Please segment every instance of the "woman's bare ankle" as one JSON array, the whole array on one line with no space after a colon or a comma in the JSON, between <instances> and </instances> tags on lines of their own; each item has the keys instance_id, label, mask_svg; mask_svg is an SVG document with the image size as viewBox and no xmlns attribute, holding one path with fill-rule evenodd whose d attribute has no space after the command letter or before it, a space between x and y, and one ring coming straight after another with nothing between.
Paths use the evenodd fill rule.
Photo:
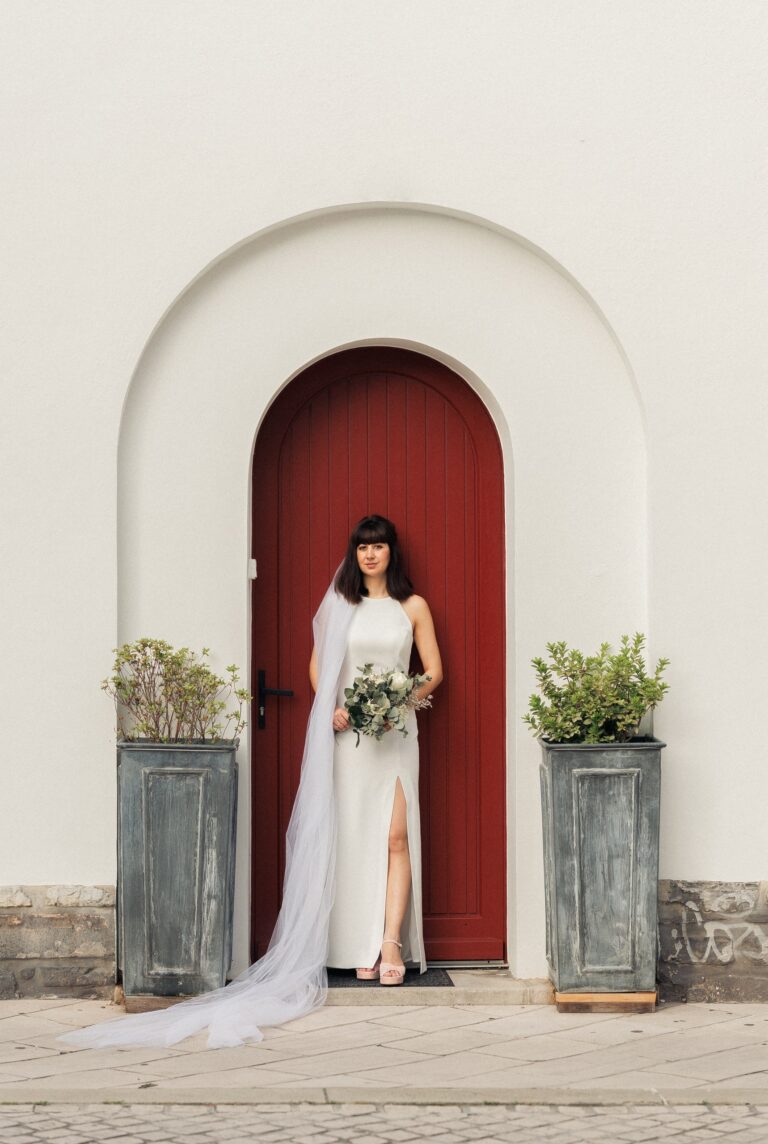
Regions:
<instances>
[{"instance_id":1,"label":"woman's bare ankle","mask_svg":"<svg viewBox=\"0 0 768 1144\"><path fill-rule=\"evenodd\" d=\"M404 967L404 963L400 954L400 950L402 947L402 943L399 939L389 938L382 938L382 959L398 967ZM385 953L383 947L386 943L390 952Z\"/></svg>"}]
</instances>

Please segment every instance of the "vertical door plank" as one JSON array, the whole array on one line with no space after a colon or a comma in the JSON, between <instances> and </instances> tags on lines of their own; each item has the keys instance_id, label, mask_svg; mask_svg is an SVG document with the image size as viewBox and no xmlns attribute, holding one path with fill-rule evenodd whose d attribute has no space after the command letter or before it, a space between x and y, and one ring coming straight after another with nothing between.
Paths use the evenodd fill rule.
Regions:
<instances>
[{"instance_id":1,"label":"vertical door plank","mask_svg":"<svg viewBox=\"0 0 768 1144\"><path fill-rule=\"evenodd\" d=\"M484 761L479 752L483 747L478 716L479 692L485 665L480 652L477 613L477 600L481 588L478 570L478 553L476 489L476 453L471 439L465 428L463 441L465 489L464 501L465 525L462 570L464 582L463 614L465 659L464 664L466 687L465 691L464 732L469 757L472 744L477 753L466 769L466 850L468 873L466 910L470 914L478 914L481 908L480 879L482 865L480 861L473 861L474 856L479 854L481 832L479 818L480 772Z\"/></svg>"},{"instance_id":2,"label":"vertical door plank","mask_svg":"<svg viewBox=\"0 0 768 1144\"><path fill-rule=\"evenodd\" d=\"M368 453L368 402L367 383L365 377L354 377L349 381L348 398L349 411L348 422L349 489L350 523L357 521L369 512L369 501L368 482L369 476Z\"/></svg>"},{"instance_id":3,"label":"vertical door plank","mask_svg":"<svg viewBox=\"0 0 768 1144\"><path fill-rule=\"evenodd\" d=\"M388 482L389 460L388 444L389 432L387 412L386 378L384 374L374 373L367 376L367 455L368 477L368 503L367 512L388 516L396 510L390 510L388 500Z\"/></svg>"},{"instance_id":4,"label":"vertical door plank","mask_svg":"<svg viewBox=\"0 0 768 1144\"><path fill-rule=\"evenodd\" d=\"M306 538L306 543L311 546L311 557L309 561L309 573L310 608L313 601L319 601L327 586L329 569L338 552L331 550L331 511L332 491L329 423L330 407L330 394L328 389L322 389L312 399L309 405L309 474L308 525L310 530ZM309 632L304 632L305 641L309 642Z\"/></svg>"},{"instance_id":5,"label":"vertical door plank","mask_svg":"<svg viewBox=\"0 0 768 1144\"><path fill-rule=\"evenodd\" d=\"M345 378L328 387L329 403L328 409L329 465L329 504L330 518L328 579L343 557L346 548L352 517L350 498L351 480L349 442L350 428L349 383Z\"/></svg>"},{"instance_id":6,"label":"vertical door plank","mask_svg":"<svg viewBox=\"0 0 768 1144\"><path fill-rule=\"evenodd\" d=\"M427 454L426 391L424 384L407 375L404 380L405 390L406 498L405 502L403 539L408 571L418 593L431 601L426 575ZM433 773L431 762L433 755L431 736L434 710L418 717L420 757L419 795L421 814L422 858L422 895L425 924L425 943L427 931L426 918L435 912L433 901L433 881L435 876L439 878L440 859L433 860L435 849L432 835L433 819ZM411 670L417 669L417 657L414 649ZM432 704L437 704L437 692ZM442 632L438 631L438 639L442 638Z\"/></svg>"},{"instance_id":7,"label":"vertical door plank","mask_svg":"<svg viewBox=\"0 0 768 1144\"><path fill-rule=\"evenodd\" d=\"M466 710L468 691L467 660L467 634L465 620L465 599L466 585L463 575L463 557L467 543L472 544L474 537L467 537L465 512L466 478L464 467L464 424L453 406L445 404L445 443L446 453L445 476L446 502L444 527L445 531L445 589L446 611L451 632L450 655L451 671L443 721L447 726L447 763L446 832L449 841L446 856L447 883L450 895L449 912L457 914L467 913L468 861L474 868L476 855L467 853L467 770L477 768L476 744L469 744L466 735Z\"/></svg>"},{"instance_id":8,"label":"vertical door plank","mask_svg":"<svg viewBox=\"0 0 768 1144\"><path fill-rule=\"evenodd\" d=\"M445 402L431 386L425 392L426 425L425 444L426 466L426 484L423 558L425 562L429 587L424 589L440 637L441 653L445 655L447 665L454 662L453 632L446 606L446 537L447 493L446 413ZM449 851L455 841L448 834L449 777L452 764L452 753L449 743L450 711L454 701L461 702L448 670L444 683L436 694L430 716L430 838L433 866L428 900L430 910L440 914L450 914Z\"/></svg>"},{"instance_id":9,"label":"vertical door plank","mask_svg":"<svg viewBox=\"0 0 768 1144\"><path fill-rule=\"evenodd\" d=\"M388 463L386 501L388 506L387 514L396 521L398 532L405 552L408 552L407 510L408 506L407 456L406 380L402 375L388 374L386 378L386 409L385 413L388 430Z\"/></svg>"}]
</instances>

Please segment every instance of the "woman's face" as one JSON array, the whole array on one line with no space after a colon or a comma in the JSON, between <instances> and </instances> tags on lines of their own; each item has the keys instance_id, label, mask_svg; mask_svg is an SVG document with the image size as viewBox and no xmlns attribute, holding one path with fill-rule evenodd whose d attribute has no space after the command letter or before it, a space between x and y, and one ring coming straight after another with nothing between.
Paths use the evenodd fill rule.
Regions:
<instances>
[{"instance_id":1,"label":"woman's face","mask_svg":"<svg viewBox=\"0 0 768 1144\"><path fill-rule=\"evenodd\" d=\"M358 565L364 575L373 576L385 573L390 561L390 548L388 543L376 541L358 544L357 549Z\"/></svg>"}]
</instances>

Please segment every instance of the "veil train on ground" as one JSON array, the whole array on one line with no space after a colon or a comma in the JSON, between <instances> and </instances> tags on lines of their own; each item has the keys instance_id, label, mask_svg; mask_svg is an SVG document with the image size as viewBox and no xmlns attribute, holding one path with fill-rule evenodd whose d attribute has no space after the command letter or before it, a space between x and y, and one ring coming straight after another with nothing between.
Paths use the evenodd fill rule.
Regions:
<instances>
[{"instance_id":1,"label":"veil train on ground","mask_svg":"<svg viewBox=\"0 0 768 1144\"><path fill-rule=\"evenodd\" d=\"M299 785L286 834L286 864L281 908L266 953L226 986L153 1012L124 1016L58 1036L57 1040L76 1047L139 1046L168 1046L208 1028L207 1047L230 1047L264 1039L260 1027L281 1024L320 1008L326 1001L328 986L326 962L329 921L335 890L336 828L333 781L334 733L332 723L338 683L346 649L347 633L355 607L334 590L335 575L312 622L318 663L318 685L307 726Z\"/></svg>"}]
</instances>

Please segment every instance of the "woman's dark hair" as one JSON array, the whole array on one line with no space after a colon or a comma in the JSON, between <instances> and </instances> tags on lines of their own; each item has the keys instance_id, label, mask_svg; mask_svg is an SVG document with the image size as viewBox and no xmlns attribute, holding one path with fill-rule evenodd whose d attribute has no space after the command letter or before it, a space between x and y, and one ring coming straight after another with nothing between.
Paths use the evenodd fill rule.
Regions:
<instances>
[{"instance_id":1,"label":"woman's dark hair","mask_svg":"<svg viewBox=\"0 0 768 1144\"><path fill-rule=\"evenodd\" d=\"M355 526L351 534L343 563L335 579L335 589L351 603L358 603L362 597L368 594L357 559L357 548L359 544L372 543L388 543L391 557L386 571L387 591L390 597L402 601L413 595L413 586L403 567L403 561L394 524L385 517L374 514L362 518Z\"/></svg>"}]
</instances>

